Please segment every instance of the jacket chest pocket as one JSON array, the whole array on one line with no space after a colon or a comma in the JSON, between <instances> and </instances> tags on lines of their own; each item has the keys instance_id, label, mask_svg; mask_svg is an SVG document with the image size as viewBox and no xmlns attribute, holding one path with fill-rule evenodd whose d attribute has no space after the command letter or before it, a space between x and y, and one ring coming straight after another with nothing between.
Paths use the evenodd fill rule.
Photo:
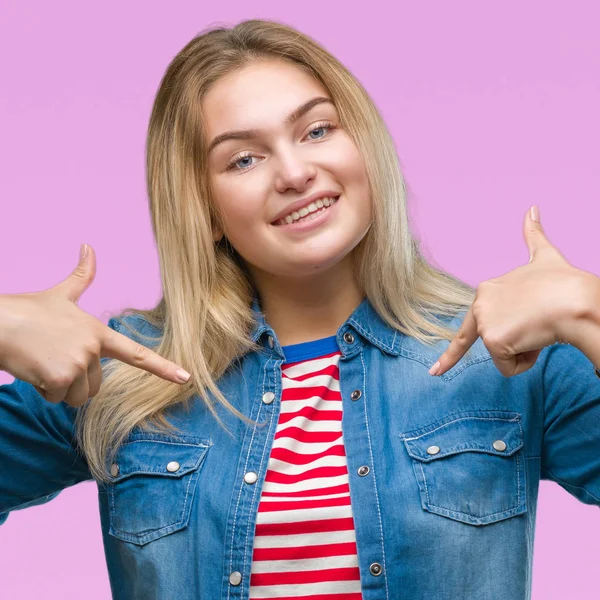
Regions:
<instances>
[{"instance_id":1,"label":"jacket chest pocket","mask_svg":"<svg viewBox=\"0 0 600 600\"><path fill-rule=\"evenodd\" d=\"M485 525L527 512L526 477L523 452L523 435L520 414L503 411L491 410L457 413L422 428L401 434L406 449L412 460L413 469L419 488L422 508L428 512L473 525Z\"/></svg>"},{"instance_id":2,"label":"jacket chest pocket","mask_svg":"<svg viewBox=\"0 0 600 600\"><path fill-rule=\"evenodd\" d=\"M182 441L180 437L175 441L167 440L164 434L141 433L132 435L119 449L114 462L109 467L113 483L108 488L110 534L124 541L142 545L173 532L185 528L188 524L197 481L210 444L204 440L188 436Z\"/></svg>"}]
</instances>

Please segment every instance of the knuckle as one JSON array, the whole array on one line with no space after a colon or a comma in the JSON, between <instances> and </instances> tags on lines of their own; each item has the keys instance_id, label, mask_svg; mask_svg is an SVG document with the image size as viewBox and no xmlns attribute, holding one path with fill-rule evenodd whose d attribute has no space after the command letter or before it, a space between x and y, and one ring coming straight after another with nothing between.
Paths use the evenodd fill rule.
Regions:
<instances>
[{"instance_id":1,"label":"knuckle","mask_svg":"<svg viewBox=\"0 0 600 600\"><path fill-rule=\"evenodd\" d=\"M48 391L59 390L57 389L69 387L71 382L69 378L61 375L53 375L46 387Z\"/></svg>"},{"instance_id":2,"label":"knuckle","mask_svg":"<svg viewBox=\"0 0 600 600\"><path fill-rule=\"evenodd\" d=\"M95 357L100 356L102 349L102 344L100 340L97 336L93 336L92 338L87 341L84 345L84 349L86 353L90 356Z\"/></svg>"},{"instance_id":3,"label":"knuckle","mask_svg":"<svg viewBox=\"0 0 600 600\"><path fill-rule=\"evenodd\" d=\"M84 358L80 357L76 357L78 358L73 359L73 367L77 373L76 377L82 373L87 372L88 368L88 361Z\"/></svg>"},{"instance_id":4,"label":"knuckle","mask_svg":"<svg viewBox=\"0 0 600 600\"><path fill-rule=\"evenodd\" d=\"M99 359L101 355L102 351L102 340L99 338L95 338L93 343L92 346L92 351L94 355L94 357Z\"/></svg>"},{"instance_id":5,"label":"knuckle","mask_svg":"<svg viewBox=\"0 0 600 600\"><path fill-rule=\"evenodd\" d=\"M133 355L133 360L136 364L140 364L146 361L149 355L148 349L140 344L136 344Z\"/></svg>"},{"instance_id":6,"label":"knuckle","mask_svg":"<svg viewBox=\"0 0 600 600\"><path fill-rule=\"evenodd\" d=\"M72 377L68 374L60 373L54 373L51 377L47 386L46 386L48 390L58 389L62 388L69 387L72 381Z\"/></svg>"},{"instance_id":7,"label":"knuckle","mask_svg":"<svg viewBox=\"0 0 600 600\"><path fill-rule=\"evenodd\" d=\"M458 342L463 342L466 336L465 326L461 326L458 331L454 339Z\"/></svg>"},{"instance_id":8,"label":"knuckle","mask_svg":"<svg viewBox=\"0 0 600 600\"><path fill-rule=\"evenodd\" d=\"M80 265L78 265L71 274L85 282L87 282L90 278L90 274Z\"/></svg>"},{"instance_id":9,"label":"knuckle","mask_svg":"<svg viewBox=\"0 0 600 600\"><path fill-rule=\"evenodd\" d=\"M476 296L473 303L473 310L480 308L482 300L488 296L489 289L492 284L491 282L486 280L482 282L477 286L476 291Z\"/></svg>"},{"instance_id":10,"label":"knuckle","mask_svg":"<svg viewBox=\"0 0 600 600\"><path fill-rule=\"evenodd\" d=\"M488 333L482 337L486 346L496 350L500 350L503 346L503 342L502 337L494 333Z\"/></svg>"}]
</instances>

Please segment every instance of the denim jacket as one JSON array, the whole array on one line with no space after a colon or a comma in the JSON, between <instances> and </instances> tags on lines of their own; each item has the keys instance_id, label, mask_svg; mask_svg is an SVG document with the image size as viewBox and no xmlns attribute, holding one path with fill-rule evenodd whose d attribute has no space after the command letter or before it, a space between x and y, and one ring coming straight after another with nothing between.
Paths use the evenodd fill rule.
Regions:
<instances>
[{"instance_id":1,"label":"denim jacket","mask_svg":"<svg viewBox=\"0 0 600 600\"><path fill-rule=\"evenodd\" d=\"M338 330L336 339L340 352L339 372L343 411L342 428L346 454L363 600L518 600L530 598L536 507L540 479L552 479L584 503L600 506L600 381L591 362L576 347L558 343L543 349L532 369L507 379L498 371L480 338L454 367L438 378L427 373L450 342L444 340L430 347L387 326L366 298ZM232 434L221 428L197 396L187 413L180 405L169 410L167 418L185 433L174 436L133 430L108 469L113 480L97 489L106 560L113 597L117 600L235 600L248 598L255 521L263 482L280 410L282 350L274 331L266 321L255 298L256 325L251 336L262 348L233 361L218 384L231 403L260 425L247 425L219 405L216 409ZM92 478L84 458L76 450L73 438L74 407L46 402L29 383L17 380L0 388L0 523L10 511L50 501L64 488ZM136 315L125 317L138 333L157 334L157 329ZM457 327L464 317L464 311L449 323ZM113 318L108 325L120 331Z\"/></svg>"}]
</instances>

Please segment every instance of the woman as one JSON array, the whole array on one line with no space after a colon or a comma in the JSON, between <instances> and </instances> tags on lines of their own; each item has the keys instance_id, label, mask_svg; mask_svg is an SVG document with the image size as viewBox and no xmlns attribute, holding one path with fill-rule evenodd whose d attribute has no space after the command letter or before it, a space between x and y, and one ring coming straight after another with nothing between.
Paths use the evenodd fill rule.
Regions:
<instances>
[{"instance_id":1,"label":"woman","mask_svg":"<svg viewBox=\"0 0 600 600\"><path fill-rule=\"evenodd\" d=\"M46 292L1 297L0 361L18 380L0 390L1 514L50 500L69 484L96 479L104 543L112 591L115 599L311 598L324 599L515 599L529 597L536 501L540 478L553 479L582 501L600 506L600 384L591 362L600 363L594 299L600 286L596 277L570 266L544 236L540 223L527 216L524 233L532 256L530 263L474 289L427 264L409 230L404 184L391 138L371 99L347 69L309 37L280 23L253 20L198 35L173 59L158 90L148 131L147 170L153 228L159 252L164 297L155 309L112 317L107 327L74 305L95 275L95 256L91 250L68 279ZM175 376L180 366L192 375L186 383ZM439 361L437 377L427 372Z\"/></svg>"}]
</instances>

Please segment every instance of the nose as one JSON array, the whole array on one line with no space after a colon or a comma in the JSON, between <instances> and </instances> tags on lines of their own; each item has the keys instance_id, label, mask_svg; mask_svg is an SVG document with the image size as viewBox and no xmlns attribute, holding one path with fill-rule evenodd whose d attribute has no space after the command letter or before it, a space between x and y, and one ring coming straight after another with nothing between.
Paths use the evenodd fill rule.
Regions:
<instances>
[{"instance_id":1,"label":"nose","mask_svg":"<svg viewBox=\"0 0 600 600\"><path fill-rule=\"evenodd\" d=\"M305 190L309 184L316 176L316 167L310 161L304 160L296 153L289 151L281 154L278 160L276 175L276 188L280 193L284 193L287 189L291 188L299 192Z\"/></svg>"}]
</instances>

